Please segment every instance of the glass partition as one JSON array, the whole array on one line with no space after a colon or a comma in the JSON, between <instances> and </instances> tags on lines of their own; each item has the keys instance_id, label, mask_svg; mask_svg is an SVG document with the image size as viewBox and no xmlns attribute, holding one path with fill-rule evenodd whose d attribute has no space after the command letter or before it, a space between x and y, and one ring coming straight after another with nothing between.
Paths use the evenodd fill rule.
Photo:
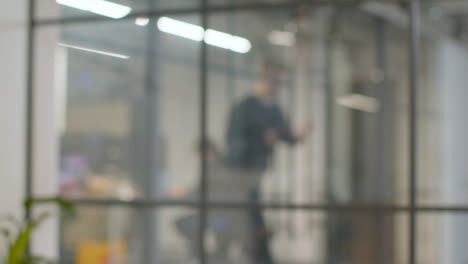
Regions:
<instances>
[{"instance_id":1,"label":"glass partition","mask_svg":"<svg viewBox=\"0 0 468 264\"><path fill-rule=\"evenodd\" d=\"M29 128L33 138L32 182L32 196L59 195L71 200L78 210L76 219L61 215L55 245L62 263L295 263L381 263L385 264L446 263L463 263L464 254L459 247L448 247L463 244L464 216L455 212L467 213L465 157L464 76L468 35L463 17L468 5L458 1L410 1L415 8L403 1L338 1L241 0L174 1L140 0L36 0L32 19L31 87L34 105ZM420 23L411 31L411 21ZM410 80L417 77L417 88Z\"/></svg>"}]
</instances>

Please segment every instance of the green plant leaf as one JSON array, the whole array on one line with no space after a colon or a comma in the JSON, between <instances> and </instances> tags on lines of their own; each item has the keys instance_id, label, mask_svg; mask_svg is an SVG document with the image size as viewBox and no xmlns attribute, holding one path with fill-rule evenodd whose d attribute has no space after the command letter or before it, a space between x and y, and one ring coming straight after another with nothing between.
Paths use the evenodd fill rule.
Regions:
<instances>
[{"instance_id":1,"label":"green plant leaf","mask_svg":"<svg viewBox=\"0 0 468 264\"><path fill-rule=\"evenodd\" d=\"M42 214L38 217L23 224L11 216L7 216L0 218L0 222L5 221L12 223L19 229L15 238L13 239L9 229L0 229L0 234L7 238L9 243L7 255L4 260L3 264L51 264L56 262L42 257L29 257L27 254L27 249L29 245L30 238L35 229L43 223L43 222L52 215L47 212ZM24 205L26 209L32 209L33 206L38 203L54 203L67 212L72 215L75 215L74 208L71 202L65 199L58 197L53 197L49 198L30 198L25 201Z\"/></svg>"},{"instance_id":2,"label":"green plant leaf","mask_svg":"<svg viewBox=\"0 0 468 264\"><path fill-rule=\"evenodd\" d=\"M5 264L15 264L22 263L25 259L26 255L26 251L28 247L31 234L38 226L50 216L50 214L46 212L41 214L37 219L33 220L26 224L24 226L20 231L15 241L10 245L9 250L9 254L7 257Z\"/></svg>"}]
</instances>

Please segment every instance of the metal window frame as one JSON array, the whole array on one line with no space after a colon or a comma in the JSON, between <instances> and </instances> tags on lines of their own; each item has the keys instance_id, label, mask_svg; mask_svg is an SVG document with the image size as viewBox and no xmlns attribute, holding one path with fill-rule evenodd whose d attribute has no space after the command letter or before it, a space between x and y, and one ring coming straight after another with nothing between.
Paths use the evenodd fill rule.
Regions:
<instances>
[{"instance_id":1,"label":"metal window frame","mask_svg":"<svg viewBox=\"0 0 468 264\"><path fill-rule=\"evenodd\" d=\"M468 213L468 206L441 206L421 205L417 204L417 166L417 113L419 57L420 19L420 0L409 0L410 12L410 36L409 47L410 57L409 88L408 93L410 105L409 112L409 127L408 132L410 140L409 149L409 203L404 205L390 204L346 203L309 203L301 204L279 203L219 202L207 200L207 161L204 154L201 159L200 194L199 201L173 200L134 200L130 201L81 199L72 200L73 203L79 206L122 206L136 208L164 208L185 207L198 209L200 216L200 235L199 239L201 264L206 264L204 233L206 229L205 222L209 209L247 209L253 207L269 210L302 210L312 212L335 212L356 213L373 212L394 214L400 212L409 214L409 264L416 264L416 246L417 226L416 215L423 213ZM34 155L34 107L35 93L34 89L35 35L36 28L52 25L60 25L78 23L91 23L101 21L116 21L109 18L96 16L35 20L35 0L28 0L29 4L28 12L27 53L27 103L26 120L25 195L26 199L34 195L32 189L34 177L33 173ZM329 5L344 7L352 7L366 0L295 0L276 3L253 2L245 4L216 6L209 4L207 0L200 0L199 7L194 8L164 9L132 13L120 20L133 19L140 16L157 17L165 15L192 14L201 15L202 25L206 28L210 14L223 12L228 13L239 11L255 11L278 10L300 6ZM200 49L200 67L199 71L200 85L200 109L201 115L200 122L201 126L200 133L202 139L207 139L207 97L208 93L207 72L207 53L206 44L202 41ZM29 208L25 212L25 218L30 220L31 212ZM401 2L398 0L389 0L392 2ZM388 0L379 0L387 3Z\"/></svg>"}]
</instances>

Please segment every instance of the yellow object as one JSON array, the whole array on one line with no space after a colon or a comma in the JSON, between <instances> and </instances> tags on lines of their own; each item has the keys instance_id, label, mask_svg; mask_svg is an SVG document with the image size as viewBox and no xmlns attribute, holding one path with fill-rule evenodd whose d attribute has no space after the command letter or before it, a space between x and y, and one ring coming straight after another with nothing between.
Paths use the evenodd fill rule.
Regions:
<instances>
[{"instance_id":1,"label":"yellow object","mask_svg":"<svg viewBox=\"0 0 468 264\"><path fill-rule=\"evenodd\" d=\"M125 241L119 241L115 242L103 241L83 240L78 243L77 253L76 257L75 264L103 264L124 263L127 255L127 246Z\"/></svg>"}]
</instances>

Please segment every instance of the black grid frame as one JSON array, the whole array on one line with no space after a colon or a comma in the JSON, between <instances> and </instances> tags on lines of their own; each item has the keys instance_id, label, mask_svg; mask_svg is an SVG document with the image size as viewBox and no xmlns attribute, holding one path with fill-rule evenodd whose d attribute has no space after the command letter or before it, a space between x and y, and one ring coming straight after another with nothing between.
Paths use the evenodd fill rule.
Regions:
<instances>
[{"instance_id":1,"label":"black grid frame","mask_svg":"<svg viewBox=\"0 0 468 264\"><path fill-rule=\"evenodd\" d=\"M407 94L409 99L409 125L408 129L409 143L408 149L409 155L409 201L407 205L400 205L376 203L306 203L302 204L292 203L276 203L262 202L258 203L240 202L215 202L207 200L207 163L206 156L202 155L199 187L200 191L200 201L180 201L157 199L149 200L145 199L128 201L116 200L99 200L87 199L71 200L75 205L108 206L122 206L136 208L159 208L184 207L198 210L200 219L200 235L206 231L205 221L209 209L247 209L253 207L272 210L297 210L327 212L363 212L392 213L403 212L409 214L409 227L408 242L409 248L408 263L413 264L417 263L416 245L417 215L421 213L468 213L468 206L424 206L417 203L417 124L417 116L419 57L420 47L419 43L420 33L420 0L389 0L384 2L397 2L405 4L409 7L410 23L409 52L410 56L409 89ZM100 16L35 20L35 0L29 0L28 18L27 71L27 115L25 179L26 179L25 192L27 198L34 196L32 188L34 177L33 172L34 154L34 121L33 114L35 109L34 102L34 68L35 56L34 51L35 41L35 32L38 27L76 23L91 23L111 19ZM280 10L287 8L306 6L331 5L339 7L355 7L366 0L294 0L277 3L266 3L256 2L234 5L230 4L219 6L208 4L207 0L201 0L197 8L164 9L132 13L122 19L133 19L140 16L155 17L166 15L189 14L197 14L201 16L202 27L207 28L209 14L222 12L226 13L240 11ZM201 42L200 51L199 79L200 83L200 132L203 144L206 144L208 120L207 97L209 89L207 79L207 48L205 42ZM200 264L207 263L205 252L205 236L199 235ZM28 220L31 215L30 209L26 209L25 216Z\"/></svg>"}]
</instances>

